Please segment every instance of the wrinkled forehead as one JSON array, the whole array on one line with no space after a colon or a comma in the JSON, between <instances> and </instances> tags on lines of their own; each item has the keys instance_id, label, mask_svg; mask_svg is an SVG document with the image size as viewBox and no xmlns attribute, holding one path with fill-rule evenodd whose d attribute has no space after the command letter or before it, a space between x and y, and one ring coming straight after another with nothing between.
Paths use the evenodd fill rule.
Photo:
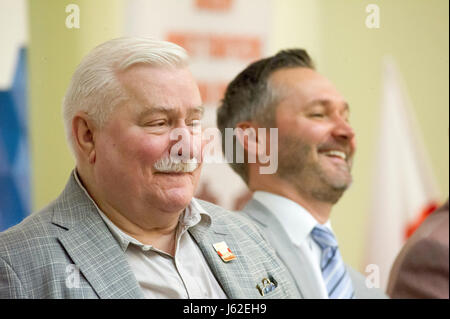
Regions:
<instances>
[{"instance_id":1,"label":"wrinkled forehead","mask_svg":"<svg viewBox=\"0 0 450 319\"><path fill-rule=\"evenodd\" d=\"M154 66L143 64L136 64L125 70L117 73L117 77L123 88L127 90L130 95L146 96L155 93L163 92L166 93L172 93L171 96L182 96L182 94L192 90L192 94L197 93L198 87L193 75L187 67L177 68L179 67L168 67Z\"/></svg>"},{"instance_id":2,"label":"wrinkled forehead","mask_svg":"<svg viewBox=\"0 0 450 319\"><path fill-rule=\"evenodd\" d=\"M194 78L188 68L184 67L180 68L168 67L156 67L145 65L135 65L118 75L120 83L126 94L130 104L140 112L149 114L157 112L170 114L177 113L201 112L203 108L201 107L202 103L198 86Z\"/></svg>"}]
</instances>

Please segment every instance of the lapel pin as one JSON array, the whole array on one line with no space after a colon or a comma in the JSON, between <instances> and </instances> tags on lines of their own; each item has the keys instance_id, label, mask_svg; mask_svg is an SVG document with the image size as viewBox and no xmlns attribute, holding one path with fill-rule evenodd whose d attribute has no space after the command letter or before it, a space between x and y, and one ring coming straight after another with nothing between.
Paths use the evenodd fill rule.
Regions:
<instances>
[{"instance_id":1,"label":"lapel pin","mask_svg":"<svg viewBox=\"0 0 450 319\"><path fill-rule=\"evenodd\" d=\"M213 246L216 251L221 258L224 262L228 262L236 258L236 257L231 251L228 247L226 243L224 241L217 243L213 244Z\"/></svg>"},{"instance_id":2,"label":"lapel pin","mask_svg":"<svg viewBox=\"0 0 450 319\"><path fill-rule=\"evenodd\" d=\"M274 290L277 286L275 280L272 279L272 282L271 280L267 278L263 278L262 281L262 287L259 287L261 286L257 284L256 287L262 296Z\"/></svg>"}]
</instances>

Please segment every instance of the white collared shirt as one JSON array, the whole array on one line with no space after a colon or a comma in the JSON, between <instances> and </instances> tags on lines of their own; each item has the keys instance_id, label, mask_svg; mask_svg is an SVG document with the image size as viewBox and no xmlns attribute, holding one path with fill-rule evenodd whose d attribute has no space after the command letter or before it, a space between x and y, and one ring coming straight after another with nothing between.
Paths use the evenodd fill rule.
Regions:
<instances>
[{"instance_id":1,"label":"white collared shirt","mask_svg":"<svg viewBox=\"0 0 450 319\"><path fill-rule=\"evenodd\" d=\"M75 179L95 205L99 213L124 252L127 260L146 298L176 298L204 299L208 298L223 299L227 297L211 271L200 249L187 230L191 227L201 222L203 218L210 218L209 214L202 208L194 198L181 216L176 231L176 249L174 257L149 245L145 245L123 231L112 222L98 207L78 178L77 174L74 170Z\"/></svg>"},{"instance_id":2,"label":"white collared shirt","mask_svg":"<svg viewBox=\"0 0 450 319\"><path fill-rule=\"evenodd\" d=\"M265 206L280 223L295 247L302 254L308 257L313 273L312 275L316 278L323 298L328 298L326 287L322 277L320 265L322 252L320 246L312 239L311 232L314 227L320 223L305 209L295 202L287 198L275 194L262 191L254 191L253 198ZM327 227L332 231L329 219L323 226Z\"/></svg>"}]
</instances>

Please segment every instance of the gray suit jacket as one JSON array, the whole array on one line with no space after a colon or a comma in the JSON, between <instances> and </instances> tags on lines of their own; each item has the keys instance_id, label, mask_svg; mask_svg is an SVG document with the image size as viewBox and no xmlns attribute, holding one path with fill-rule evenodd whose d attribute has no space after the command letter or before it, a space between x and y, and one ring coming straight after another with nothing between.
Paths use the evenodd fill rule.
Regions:
<instances>
[{"instance_id":1,"label":"gray suit jacket","mask_svg":"<svg viewBox=\"0 0 450 319\"><path fill-rule=\"evenodd\" d=\"M294 280L302 298L316 299L321 297L319 285L317 281L312 275L310 263L304 255L298 253L290 239L280 223L269 209L257 200L251 199L247 204L242 211L246 215L258 225L264 234L267 241L272 245L280 259L281 259L289 271ZM355 291L355 298L362 299L387 298L380 289L374 288L370 289L365 286L365 277L351 267L347 266L348 271L351 277Z\"/></svg>"},{"instance_id":2,"label":"gray suit jacket","mask_svg":"<svg viewBox=\"0 0 450 319\"><path fill-rule=\"evenodd\" d=\"M408 240L397 257L395 262L391 270L387 292L393 298L449 298L449 205L448 201L442 207L426 218L420 226Z\"/></svg>"},{"instance_id":3,"label":"gray suit jacket","mask_svg":"<svg viewBox=\"0 0 450 319\"><path fill-rule=\"evenodd\" d=\"M28 217L21 223L0 234L0 298L143 298L143 294L120 246L109 230L93 204L79 186L72 175L61 195L52 203L41 211ZM258 230L247 219L206 202L199 201L202 206L211 216L210 223L200 223L189 230L205 257L213 273L229 298L299 298L298 294L287 271L272 249L266 244ZM226 242L237 258L228 263L224 263L211 245L221 241ZM262 297L256 287L266 277L271 277L277 282L278 288ZM79 269L79 284L74 286L74 269Z\"/></svg>"}]
</instances>

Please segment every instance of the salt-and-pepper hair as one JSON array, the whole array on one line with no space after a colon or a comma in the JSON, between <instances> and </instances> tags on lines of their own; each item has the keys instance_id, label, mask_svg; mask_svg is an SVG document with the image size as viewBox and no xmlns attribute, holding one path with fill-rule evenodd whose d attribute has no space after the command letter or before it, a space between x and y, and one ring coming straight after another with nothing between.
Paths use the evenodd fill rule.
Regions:
<instances>
[{"instance_id":1,"label":"salt-and-pepper hair","mask_svg":"<svg viewBox=\"0 0 450 319\"><path fill-rule=\"evenodd\" d=\"M86 113L94 122L97 126L101 127L105 124L113 110L128 98L121 84L117 78L117 74L132 66L140 63L160 67L175 67L180 68L188 65L188 56L185 50L176 44L151 38L133 37L121 37L103 43L94 48L89 54L85 56L75 71L65 95L62 108L66 136L71 150L75 155L74 144L74 139L72 135L72 121L75 115L81 111Z\"/></svg>"}]
</instances>

